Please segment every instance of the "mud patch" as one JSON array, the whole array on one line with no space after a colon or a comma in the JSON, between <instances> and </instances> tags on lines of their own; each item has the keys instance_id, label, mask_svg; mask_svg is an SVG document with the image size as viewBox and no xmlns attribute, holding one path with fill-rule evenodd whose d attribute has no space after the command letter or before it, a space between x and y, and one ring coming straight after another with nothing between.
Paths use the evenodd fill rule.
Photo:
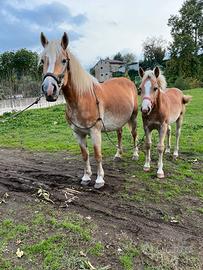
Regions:
<instances>
[{"instance_id":1,"label":"mud patch","mask_svg":"<svg viewBox=\"0 0 203 270\"><path fill-rule=\"evenodd\" d=\"M136 243L143 243L148 242L163 246L170 250L175 250L179 247L193 250L198 254L203 253L203 223L202 214L197 212L189 214L185 211L185 205L194 205L198 207L202 205L199 199L188 197L181 198L175 202L159 204L131 202L123 199L121 195L124 190L124 185L126 177L128 177L129 169L119 163L114 163L107 159L104 162L106 186L101 190L95 190L93 187L93 182L87 187L82 187L79 182L83 172L82 159L78 156L70 156L66 152L52 153L31 152L20 150L0 149L1 158L0 163L0 197L6 192L17 198L15 203L21 203L29 198L34 201L37 195L37 191L40 187L49 192L51 198L54 202L54 207L59 207L67 211L73 210L84 216L88 216L92 217L100 230L99 237L109 245L116 245L120 234L125 234ZM179 216L178 222L169 217ZM94 172L96 164L92 161ZM97 179L94 173L92 179Z\"/></svg>"}]
</instances>

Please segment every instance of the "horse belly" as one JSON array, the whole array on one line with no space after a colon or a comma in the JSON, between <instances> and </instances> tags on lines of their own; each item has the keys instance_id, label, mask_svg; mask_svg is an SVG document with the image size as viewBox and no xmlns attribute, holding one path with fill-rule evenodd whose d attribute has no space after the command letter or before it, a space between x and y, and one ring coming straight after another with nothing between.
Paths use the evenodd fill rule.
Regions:
<instances>
[{"instance_id":1,"label":"horse belly","mask_svg":"<svg viewBox=\"0 0 203 270\"><path fill-rule=\"evenodd\" d=\"M102 131L106 130L108 131L112 131L117 130L125 125L129 120L131 116L131 114L123 115L120 114L114 115L111 113L105 113L103 120L105 128L105 130L103 126Z\"/></svg>"},{"instance_id":2,"label":"horse belly","mask_svg":"<svg viewBox=\"0 0 203 270\"><path fill-rule=\"evenodd\" d=\"M175 112L171 112L169 118L169 124L171 124L177 121L178 118L180 117L181 111L176 111L178 112L173 111Z\"/></svg>"}]
</instances>

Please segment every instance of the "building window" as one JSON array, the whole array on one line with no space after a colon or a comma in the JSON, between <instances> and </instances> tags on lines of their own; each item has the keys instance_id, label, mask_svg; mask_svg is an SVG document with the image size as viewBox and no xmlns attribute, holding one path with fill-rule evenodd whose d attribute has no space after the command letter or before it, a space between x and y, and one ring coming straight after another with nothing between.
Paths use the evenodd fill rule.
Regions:
<instances>
[{"instance_id":1,"label":"building window","mask_svg":"<svg viewBox=\"0 0 203 270\"><path fill-rule=\"evenodd\" d=\"M103 67L100 68L103 69Z\"/></svg>"},{"instance_id":2,"label":"building window","mask_svg":"<svg viewBox=\"0 0 203 270\"><path fill-rule=\"evenodd\" d=\"M105 74L108 75L108 73Z\"/></svg>"},{"instance_id":3,"label":"building window","mask_svg":"<svg viewBox=\"0 0 203 270\"><path fill-rule=\"evenodd\" d=\"M103 76L103 74L100 75Z\"/></svg>"}]
</instances>

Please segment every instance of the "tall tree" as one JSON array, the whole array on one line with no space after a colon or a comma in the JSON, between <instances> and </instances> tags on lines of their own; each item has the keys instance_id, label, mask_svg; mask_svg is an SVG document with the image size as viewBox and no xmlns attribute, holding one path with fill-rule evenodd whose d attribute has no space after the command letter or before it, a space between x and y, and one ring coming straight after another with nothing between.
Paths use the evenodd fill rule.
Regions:
<instances>
[{"instance_id":1,"label":"tall tree","mask_svg":"<svg viewBox=\"0 0 203 270\"><path fill-rule=\"evenodd\" d=\"M173 40L170 45L170 49L171 59L167 66L167 72L170 76L175 77L179 76L184 77L192 77L197 78L200 73L200 63L199 56L202 52L203 48L203 4L202 0L186 0L183 4L180 10L178 15L173 15L168 19L168 24L171 28L171 35Z\"/></svg>"},{"instance_id":2,"label":"tall tree","mask_svg":"<svg viewBox=\"0 0 203 270\"><path fill-rule=\"evenodd\" d=\"M165 50L166 45L166 41L161 38L153 37L150 38L148 37L143 44L144 60L141 64L144 68L152 68L157 65L163 65L163 60L165 56L166 48Z\"/></svg>"},{"instance_id":3,"label":"tall tree","mask_svg":"<svg viewBox=\"0 0 203 270\"><path fill-rule=\"evenodd\" d=\"M112 58L115 60L124 61L122 54L119 52Z\"/></svg>"},{"instance_id":4,"label":"tall tree","mask_svg":"<svg viewBox=\"0 0 203 270\"><path fill-rule=\"evenodd\" d=\"M134 54L132 53L127 53L123 55L123 61L127 63L128 64L129 64L136 61L136 58Z\"/></svg>"}]
</instances>

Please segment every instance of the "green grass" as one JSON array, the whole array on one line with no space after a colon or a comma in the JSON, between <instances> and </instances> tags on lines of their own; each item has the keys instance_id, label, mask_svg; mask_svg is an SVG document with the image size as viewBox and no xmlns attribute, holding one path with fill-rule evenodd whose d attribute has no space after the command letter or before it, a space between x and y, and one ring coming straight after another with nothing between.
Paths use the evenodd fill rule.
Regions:
<instances>
[{"instance_id":1,"label":"green grass","mask_svg":"<svg viewBox=\"0 0 203 270\"><path fill-rule=\"evenodd\" d=\"M92 236L92 231L95 226L81 216L72 212L67 214L58 211L50 208L51 207L41 205L37 207L32 205L33 212L31 212L20 222L5 218L0 223L0 270L27 269L35 269L52 270L67 269L71 270L80 269L89 270L88 262L91 260L86 255L85 257L80 255L81 251L85 254L91 255L91 258L99 256L102 252L103 248L102 244L97 242ZM15 253L18 247L25 253L20 259L17 258ZM98 266L96 269L98 270L103 268ZM33 210L37 208L37 212Z\"/></svg>"},{"instance_id":2,"label":"green grass","mask_svg":"<svg viewBox=\"0 0 203 270\"><path fill-rule=\"evenodd\" d=\"M64 113L65 109L65 105L58 105L50 108L30 110L24 113L18 117L5 122L5 123L0 122L0 147L22 147L26 149L44 151L70 150L75 153L79 153L79 148L73 135L73 133L66 123ZM203 126L202 124L203 112L202 108L203 104L203 89L195 89L193 90L184 91L185 94L189 94L193 96L192 102L187 106L187 110L182 130L181 143L181 148L184 153L203 153L203 144L200 143L203 135ZM114 148L109 142L104 133L103 138L103 151L104 155L112 154L112 151L116 151ZM124 146L129 147L131 146L131 138L127 127L124 131ZM138 123L138 132L140 139L143 135L141 116L139 112ZM114 131L113 133L110 133L111 138L116 142L116 135Z\"/></svg>"},{"instance_id":3,"label":"green grass","mask_svg":"<svg viewBox=\"0 0 203 270\"><path fill-rule=\"evenodd\" d=\"M176 161L172 161L172 154L168 156L164 155L164 168L167 180L157 181L156 174L158 156L156 147L158 138L156 130L152 134L152 165L150 173L144 173L142 169L144 162L144 153L140 151L140 157L138 162L131 162L132 151L128 149L132 148L130 132L127 127L124 130L123 140L124 150L123 162L119 165L126 171L125 192L119 195L127 199L138 201L152 201L159 202L163 200L169 200L186 195L193 195L203 199L202 163L203 161L203 145L202 141L203 135L203 126L202 122L203 116L203 89L195 89L184 91L184 94L188 94L193 96L192 102L187 105L180 142L180 158ZM43 109L29 110L17 118L4 123L0 123L0 147L14 147L37 151L52 151L67 150L73 154L80 154L80 150L72 131L65 121L64 112L64 105ZM105 134L103 134L102 151L104 158L113 157L116 149L109 141ZM138 118L138 130L139 138L142 138L143 134L142 122L140 112ZM175 125L172 126L172 152L175 139ZM108 134L116 145L116 134L113 132ZM93 150L89 138L88 145L90 145L90 153L92 154Z\"/></svg>"}]
</instances>

